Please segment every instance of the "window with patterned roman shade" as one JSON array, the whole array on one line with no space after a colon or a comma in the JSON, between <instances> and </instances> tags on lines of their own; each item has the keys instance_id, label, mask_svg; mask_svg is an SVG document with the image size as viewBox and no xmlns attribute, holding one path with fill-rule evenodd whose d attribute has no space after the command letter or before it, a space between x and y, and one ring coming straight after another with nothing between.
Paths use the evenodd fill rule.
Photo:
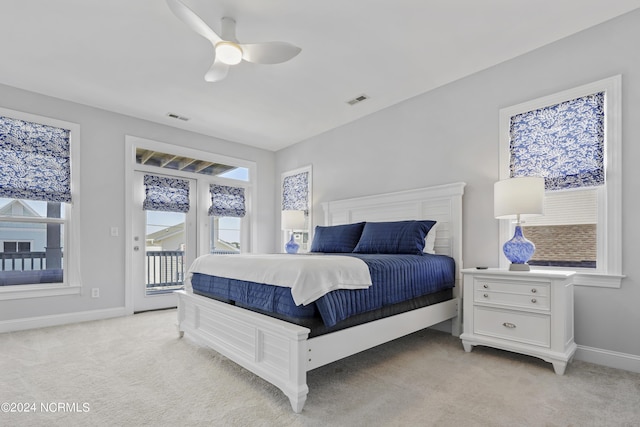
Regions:
<instances>
[{"instance_id":1,"label":"window with patterned roman shade","mask_svg":"<svg viewBox=\"0 0 640 427\"><path fill-rule=\"evenodd\" d=\"M621 178L621 158L622 76L618 75L500 109L500 179L525 176L539 176L545 178L544 216L528 218L522 228L526 235L536 246L535 252L528 264L541 267L566 268L577 271L575 285L620 287L622 275ZM514 232L512 222L504 220L500 224L500 241L507 241ZM500 256L500 266L506 267L506 258Z\"/></svg>"},{"instance_id":2,"label":"window with patterned roman shade","mask_svg":"<svg viewBox=\"0 0 640 427\"><path fill-rule=\"evenodd\" d=\"M70 141L70 130L42 124L0 116L0 196L8 198L55 202L71 202Z\"/></svg>"},{"instance_id":3,"label":"window with patterned roman shade","mask_svg":"<svg viewBox=\"0 0 640 427\"><path fill-rule=\"evenodd\" d=\"M79 294L81 289L79 254L80 223L77 219L80 195L78 189L80 157L78 151L80 140L80 128L78 124L24 112L0 108L0 243L4 242L4 250L0 244L0 283L9 286L0 286L0 299L40 298L46 296Z\"/></svg>"},{"instance_id":4,"label":"window with patterned roman shade","mask_svg":"<svg viewBox=\"0 0 640 427\"><path fill-rule=\"evenodd\" d=\"M298 210L309 211L309 172L305 171L294 175L290 175L283 178L282 210Z\"/></svg>"},{"instance_id":5,"label":"window with patterned roman shade","mask_svg":"<svg viewBox=\"0 0 640 427\"><path fill-rule=\"evenodd\" d=\"M208 213L210 216L231 217L244 217L246 214L245 197L244 188L240 187L224 186L225 185L210 184L210 190L212 203Z\"/></svg>"},{"instance_id":6,"label":"window with patterned roman shade","mask_svg":"<svg viewBox=\"0 0 640 427\"><path fill-rule=\"evenodd\" d=\"M147 210L173 212L181 212L185 213L189 211L189 181L182 179L165 177L146 174L144 177L145 193L146 197L143 203L143 209Z\"/></svg>"},{"instance_id":7,"label":"window with patterned roman shade","mask_svg":"<svg viewBox=\"0 0 640 427\"><path fill-rule=\"evenodd\" d=\"M604 163L604 145L605 125L604 92L596 93L512 116L510 122L510 177L533 176L544 177L546 190L558 190L574 188L591 187L604 185L605 178Z\"/></svg>"}]
</instances>

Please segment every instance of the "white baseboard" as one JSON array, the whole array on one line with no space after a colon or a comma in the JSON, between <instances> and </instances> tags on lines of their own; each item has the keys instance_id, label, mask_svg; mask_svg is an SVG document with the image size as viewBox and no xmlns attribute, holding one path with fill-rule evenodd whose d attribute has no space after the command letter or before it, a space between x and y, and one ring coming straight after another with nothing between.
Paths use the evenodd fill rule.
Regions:
<instances>
[{"instance_id":1,"label":"white baseboard","mask_svg":"<svg viewBox=\"0 0 640 427\"><path fill-rule=\"evenodd\" d=\"M34 317L4 321L0 321L0 333L39 328L75 323L89 321L125 316L127 313L125 307L118 307L116 308L69 313L55 315Z\"/></svg>"},{"instance_id":2,"label":"white baseboard","mask_svg":"<svg viewBox=\"0 0 640 427\"><path fill-rule=\"evenodd\" d=\"M575 359L587 362L614 368L621 369L633 372L640 373L640 356L622 353L579 345L575 354Z\"/></svg>"}]
</instances>

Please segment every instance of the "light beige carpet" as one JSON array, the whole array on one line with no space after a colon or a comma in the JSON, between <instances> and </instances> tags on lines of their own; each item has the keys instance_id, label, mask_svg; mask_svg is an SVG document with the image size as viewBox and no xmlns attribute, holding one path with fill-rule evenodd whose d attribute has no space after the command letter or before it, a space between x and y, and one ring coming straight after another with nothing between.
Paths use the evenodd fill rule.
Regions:
<instances>
[{"instance_id":1,"label":"light beige carpet","mask_svg":"<svg viewBox=\"0 0 640 427\"><path fill-rule=\"evenodd\" d=\"M422 331L308 373L309 396L302 414L293 414L288 400L278 389L214 352L177 337L175 310L137 314L130 317L4 334L0 334L0 403L6 402L22 412L0 412L0 426L408 426L640 426L640 375L576 361L569 365L565 376L556 376L550 364L530 357L479 347L466 354L458 339L442 332Z\"/></svg>"}]
</instances>

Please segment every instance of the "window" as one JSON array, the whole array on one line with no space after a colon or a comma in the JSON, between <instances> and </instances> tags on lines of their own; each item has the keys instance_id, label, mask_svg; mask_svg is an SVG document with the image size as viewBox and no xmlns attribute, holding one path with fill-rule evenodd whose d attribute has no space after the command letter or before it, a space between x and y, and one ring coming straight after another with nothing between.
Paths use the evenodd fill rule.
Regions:
<instances>
[{"instance_id":1,"label":"window","mask_svg":"<svg viewBox=\"0 0 640 427\"><path fill-rule=\"evenodd\" d=\"M536 252L529 264L541 268L569 268L581 273L577 284L619 287L621 275L620 187L620 93L621 77L617 76L577 88L500 110L501 147L500 152L500 179L522 176L540 176L545 178L545 216L527 220L523 225L524 234L536 245ZM502 219L500 241L506 241L513 232L511 223ZM501 265L506 267L506 259L501 258Z\"/></svg>"},{"instance_id":2,"label":"window","mask_svg":"<svg viewBox=\"0 0 640 427\"><path fill-rule=\"evenodd\" d=\"M304 211L304 227L299 230L283 230L282 238L284 243L290 239L292 233L295 240L300 246L300 252L307 252L310 248L310 242L312 235L312 211L310 207L312 203L312 167L311 165L283 173L281 180L282 211L293 210Z\"/></svg>"},{"instance_id":3,"label":"window","mask_svg":"<svg viewBox=\"0 0 640 427\"><path fill-rule=\"evenodd\" d=\"M3 252L7 253L26 252L31 252L31 242L9 242L5 241L3 244Z\"/></svg>"},{"instance_id":4,"label":"window","mask_svg":"<svg viewBox=\"0 0 640 427\"><path fill-rule=\"evenodd\" d=\"M238 217L227 217L209 216L211 233L210 240L210 253L215 254L231 254L240 253L242 249L241 229L242 219Z\"/></svg>"},{"instance_id":5,"label":"window","mask_svg":"<svg viewBox=\"0 0 640 427\"><path fill-rule=\"evenodd\" d=\"M71 238L73 227L78 225L71 221L73 214L73 204L77 202L77 194L71 194L77 179L77 162L72 166L71 158L76 157L77 147L76 139L79 134L79 125L70 123L0 108L0 239L2 251L0 255L0 299L8 299L38 296L60 295L79 292L77 265L72 259L78 243Z\"/></svg>"},{"instance_id":6,"label":"window","mask_svg":"<svg viewBox=\"0 0 640 427\"><path fill-rule=\"evenodd\" d=\"M210 241L210 253L215 254L233 254L241 252L241 227L242 219L246 214L245 193L245 189L241 187L237 187L214 184L210 185L211 205L208 212L210 219L210 228L211 232Z\"/></svg>"}]
</instances>

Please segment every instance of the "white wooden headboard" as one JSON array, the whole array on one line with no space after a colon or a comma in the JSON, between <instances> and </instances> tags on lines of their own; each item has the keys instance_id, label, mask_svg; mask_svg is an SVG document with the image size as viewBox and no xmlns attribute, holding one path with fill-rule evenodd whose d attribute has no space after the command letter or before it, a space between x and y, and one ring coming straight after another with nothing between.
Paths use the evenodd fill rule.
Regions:
<instances>
[{"instance_id":1,"label":"white wooden headboard","mask_svg":"<svg viewBox=\"0 0 640 427\"><path fill-rule=\"evenodd\" d=\"M462 197L466 183L459 182L450 184L341 200L322 203L325 217L324 225L339 225L364 221L378 222L383 221L416 220L437 220L435 249L436 253L451 256L456 261L456 278L459 279L462 266Z\"/></svg>"}]
</instances>

